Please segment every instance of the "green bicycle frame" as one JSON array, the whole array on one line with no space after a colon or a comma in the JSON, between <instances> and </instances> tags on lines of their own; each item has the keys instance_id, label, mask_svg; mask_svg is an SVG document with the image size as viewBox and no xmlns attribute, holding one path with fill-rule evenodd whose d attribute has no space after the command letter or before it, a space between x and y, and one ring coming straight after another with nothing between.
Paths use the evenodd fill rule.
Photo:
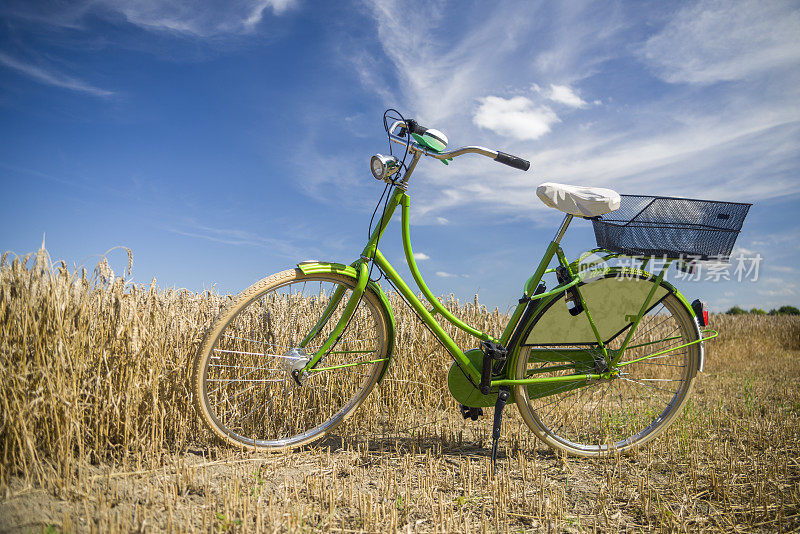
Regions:
<instances>
[{"instance_id":1,"label":"green bicycle frame","mask_svg":"<svg viewBox=\"0 0 800 534\"><path fill-rule=\"evenodd\" d=\"M589 308L577 286L583 280L599 272L589 269L581 269L581 261L593 252L608 252L598 249L588 252L572 263L568 262L560 245L560 240L573 216L566 215L554 239L550 241L538 266L524 286L524 294L499 339L468 325L456 317L440 303L427 286L414 259L410 236L410 198L404 188L397 188L390 198L378 226L374 229L359 258L351 266L357 274L356 282L342 315L322 346L316 351L301 372L310 372L373 363L380 360L371 360L330 367L317 367L318 362L334 347L354 312L366 288L369 276L368 262L372 260L436 337L473 381L480 381L480 371L449 336L434 316L438 314L448 322L478 339L496 342L506 346L515 330L523 325L519 324L529 301L538 301L537 311L547 303L547 298L562 293L567 289L574 287L607 364L611 369L682 348L716 336L716 332L704 330L712 335L628 362L619 363L626 349L627 345L645 313L670 264L666 262L660 272L652 278L655 282L636 316L632 317L631 326L620 349L608 352L592 317ZM402 240L406 261L416 285L429 304L430 309L420 300L378 248L378 243L399 205L402 213ZM575 382L612 378L615 372L574 374L561 376L517 379L510 377L510 364L506 372L508 377L491 380L491 387L540 384L558 382ZM571 280L543 293L533 294L544 276L555 269L547 269L554 257L569 273ZM345 294L345 287L336 290L321 317L299 345L304 348L325 325ZM509 357L516 356L520 343L513 347L508 347ZM694 312L687 303L687 308L694 318ZM604 259L619 255L610 253Z\"/></svg>"}]
</instances>

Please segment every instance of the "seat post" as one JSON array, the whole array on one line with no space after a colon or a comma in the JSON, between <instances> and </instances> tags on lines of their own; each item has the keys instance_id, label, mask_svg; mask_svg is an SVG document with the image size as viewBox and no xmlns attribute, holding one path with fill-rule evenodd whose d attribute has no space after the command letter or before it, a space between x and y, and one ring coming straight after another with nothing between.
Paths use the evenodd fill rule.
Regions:
<instances>
[{"instance_id":1,"label":"seat post","mask_svg":"<svg viewBox=\"0 0 800 534\"><path fill-rule=\"evenodd\" d=\"M573 218L573 214L566 214L558 230L557 231L553 241L560 244L560 242L570 223Z\"/></svg>"}]
</instances>

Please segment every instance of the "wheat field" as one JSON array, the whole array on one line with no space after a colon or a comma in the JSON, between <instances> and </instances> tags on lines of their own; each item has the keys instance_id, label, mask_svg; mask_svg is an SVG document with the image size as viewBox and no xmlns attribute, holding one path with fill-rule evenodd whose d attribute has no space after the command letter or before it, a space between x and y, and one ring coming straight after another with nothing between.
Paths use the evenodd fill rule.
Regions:
<instances>
[{"instance_id":1,"label":"wheat field","mask_svg":"<svg viewBox=\"0 0 800 534\"><path fill-rule=\"evenodd\" d=\"M492 477L489 460L491 420L464 421L445 384L450 358L395 294L389 297L397 318L397 351L385 379L336 436L310 447L279 454L245 453L217 443L201 425L191 403L190 364L205 329L231 297L129 283L112 271L104 258L91 273L52 263L45 249L22 259L5 254L0 263L0 404L0 532L393 532L402 532L795 531L800 523L800 318L785 316L711 316L720 337L706 344L706 367L681 418L651 445L627 455L591 461L558 455L536 440L513 408L507 409L497 473ZM499 334L507 317L499 312L451 297L444 304L459 317L482 330ZM471 346L467 335L451 328L449 332L461 346Z\"/></svg>"}]
</instances>

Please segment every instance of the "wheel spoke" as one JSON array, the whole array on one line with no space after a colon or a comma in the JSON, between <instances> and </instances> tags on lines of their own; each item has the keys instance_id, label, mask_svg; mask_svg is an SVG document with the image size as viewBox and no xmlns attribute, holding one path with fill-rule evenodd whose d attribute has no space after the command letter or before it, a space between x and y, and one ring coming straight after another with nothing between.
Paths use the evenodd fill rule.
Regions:
<instances>
[{"instance_id":1,"label":"wheel spoke","mask_svg":"<svg viewBox=\"0 0 800 534\"><path fill-rule=\"evenodd\" d=\"M243 370L253 370L276 371L282 371L282 369L278 368L249 367L249 366L225 365L209 365L208 368L227 368Z\"/></svg>"},{"instance_id":2,"label":"wheel spoke","mask_svg":"<svg viewBox=\"0 0 800 534\"><path fill-rule=\"evenodd\" d=\"M670 401L669 399L665 399L652 391L652 389L658 389L662 391L666 391L669 393L667 390L661 390L661 388L655 388L654 386L650 386L646 384L642 384L641 382L627 378L628 377L621 377L621 380L632 383L640 387L644 387L650 396L654 397L668 404Z\"/></svg>"},{"instance_id":3,"label":"wheel spoke","mask_svg":"<svg viewBox=\"0 0 800 534\"><path fill-rule=\"evenodd\" d=\"M302 357L298 357L283 355L254 352L239 351L219 349L214 349L214 351L220 353L233 354L237 354L251 356L264 356L284 359L295 360L303 359Z\"/></svg>"},{"instance_id":4,"label":"wheel spoke","mask_svg":"<svg viewBox=\"0 0 800 534\"><path fill-rule=\"evenodd\" d=\"M236 378L232 379L207 379L206 382L224 382L228 383L239 382L256 382L260 383L269 382L283 382L285 379L243 379Z\"/></svg>"},{"instance_id":5,"label":"wheel spoke","mask_svg":"<svg viewBox=\"0 0 800 534\"><path fill-rule=\"evenodd\" d=\"M279 348L280 349L290 350L293 347L283 346L279 347L274 343L270 343L242 337L229 335L225 335L224 338L227 339L233 339L245 341Z\"/></svg>"}]
</instances>

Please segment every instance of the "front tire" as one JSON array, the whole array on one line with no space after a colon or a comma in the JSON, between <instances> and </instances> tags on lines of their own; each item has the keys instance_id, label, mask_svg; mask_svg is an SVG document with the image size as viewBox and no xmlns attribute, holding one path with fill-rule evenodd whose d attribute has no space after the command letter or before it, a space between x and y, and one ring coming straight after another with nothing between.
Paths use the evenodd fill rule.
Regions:
<instances>
[{"instance_id":1,"label":"front tire","mask_svg":"<svg viewBox=\"0 0 800 534\"><path fill-rule=\"evenodd\" d=\"M219 438L233 445L253 450L279 450L297 447L321 438L335 429L363 402L384 372L389 361L389 323L378 296L368 287L347 326L334 346L298 384L291 371L302 368L324 342L340 318L355 286L354 278L332 273L306 275L297 268L275 274L256 283L237 296L208 329L194 361L193 384L195 407L208 428ZM337 289L342 299L328 313L328 319L314 337L304 340L321 318Z\"/></svg>"}]
</instances>

